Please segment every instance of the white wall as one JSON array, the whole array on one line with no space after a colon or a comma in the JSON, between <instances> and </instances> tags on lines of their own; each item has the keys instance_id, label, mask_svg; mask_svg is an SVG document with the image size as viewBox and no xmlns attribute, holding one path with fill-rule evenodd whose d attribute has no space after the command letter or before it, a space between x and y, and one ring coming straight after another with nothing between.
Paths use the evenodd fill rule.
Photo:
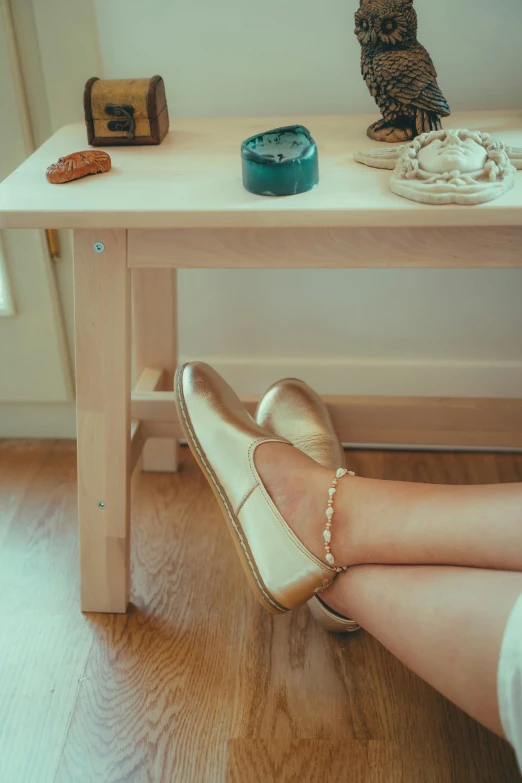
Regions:
<instances>
[{"instance_id":1,"label":"white wall","mask_svg":"<svg viewBox=\"0 0 522 783\"><path fill-rule=\"evenodd\" d=\"M260 391L277 377L290 374L306 378L321 391L334 393L441 394L520 396L522 388L522 270L439 271L435 270L273 271L208 271L183 272L180 276L181 350L186 357L206 357L221 369L240 391ZM147 0L16 0L13 7L34 134L38 143L64 123L82 120L82 84L92 74L109 77L161 74L166 78L171 116L284 114L297 121L303 114L376 111L359 73L359 48L352 31L355 0L277 0L255 6L234 0ZM522 20L521 0L504 0L494 6L490 0L415 0L420 19L420 38L435 58L443 88L454 110L474 108L522 108L522 48L519 43ZM75 436L74 405L2 405L2 436ZM71 349L73 334L72 258L68 233L61 231L63 257L56 270ZM99 65L96 25L91 23L91 1L95 6L103 66ZM60 23L69 30L66 39L53 33Z\"/></svg>"},{"instance_id":2,"label":"white wall","mask_svg":"<svg viewBox=\"0 0 522 783\"><path fill-rule=\"evenodd\" d=\"M11 6L32 132L35 143L39 145L64 124L81 121L83 117L82 95L84 82L94 73L101 71L97 41L97 34L93 3L82 0L15 0ZM75 406L72 401L60 403L0 403L0 437L76 437ZM53 265L70 352L71 366L74 366L74 344L73 260L71 231L60 231L61 257L59 262ZM53 365L44 352L40 360L49 369ZM67 30L67 36L57 36L56 31L61 26ZM12 261L17 268L22 259ZM34 397L40 392L35 388Z\"/></svg>"},{"instance_id":3,"label":"white wall","mask_svg":"<svg viewBox=\"0 0 522 783\"><path fill-rule=\"evenodd\" d=\"M181 351L187 357L206 357L220 367L241 390L258 391L279 374L302 374L324 392L519 396L522 388L522 271L407 270L307 271L194 271L180 273ZM296 120L303 114L372 112L376 109L359 72L359 45L353 33L354 0L265 0L261 5L240 0L147 0L95 0L104 76L108 78L162 74L166 82L171 116L285 115ZM440 83L453 109L522 107L522 49L520 42L522 11L520 0L506 0L494 4L489 0L415 0L420 22L419 38L430 51L438 69Z\"/></svg>"},{"instance_id":4,"label":"white wall","mask_svg":"<svg viewBox=\"0 0 522 783\"><path fill-rule=\"evenodd\" d=\"M360 3L356 0L265 0L261 3L230 0L95 0L102 57L107 79L159 73L167 80L170 113L180 116L258 116L274 114L348 113L369 112L375 107L359 73L359 45L353 33L353 16ZM419 18L419 39L428 48L439 71L440 84L454 109L519 108L521 104L522 49L520 42L522 11L520 0L435 0L414 0Z\"/></svg>"}]
</instances>

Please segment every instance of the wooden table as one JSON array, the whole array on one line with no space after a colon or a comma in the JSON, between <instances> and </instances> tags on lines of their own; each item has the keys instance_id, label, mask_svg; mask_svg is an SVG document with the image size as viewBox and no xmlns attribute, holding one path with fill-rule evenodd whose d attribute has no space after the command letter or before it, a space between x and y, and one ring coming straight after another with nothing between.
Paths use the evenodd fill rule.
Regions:
<instances>
[{"instance_id":1,"label":"wooden table","mask_svg":"<svg viewBox=\"0 0 522 783\"><path fill-rule=\"evenodd\" d=\"M514 190L492 203L476 207L436 207L412 203L388 192L389 172L368 169L352 161L352 152L373 145L364 135L370 116L298 118L310 128L319 146L321 185L310 193L284 199L261 198L248 193L241 187L240 141L262 130L292 123L296 118L173 121L171 133L160 147L111 148L113 171L58 187L46 183L45 168L61 156L87 147L83 125L63 127L0 186L0 228L74 228L79 507L82 611L126 612L129 595L130 477L146 442L145 469L176 471L178 430L171 383L177 362L176 320L176 268L195 268L522 267L522 172ZM421 444L499 448L522 447L522 400L358 397L328 397L327 401L341 439L357 443ZM455 114L452 126L476 128L492 133L510 144L522 146L522 112ZM131 393L131 276L134 302L134 333L139 382Z\"/></svg>"}]
</instances>

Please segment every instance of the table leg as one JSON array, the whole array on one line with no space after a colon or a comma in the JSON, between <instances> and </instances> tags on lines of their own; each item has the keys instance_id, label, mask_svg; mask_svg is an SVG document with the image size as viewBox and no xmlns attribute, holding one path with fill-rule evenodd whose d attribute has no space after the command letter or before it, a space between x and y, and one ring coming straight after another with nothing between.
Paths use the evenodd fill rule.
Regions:
<instances>
[{"instance_id":1,"label":"table leg","mask_svg":"<svg viewBox=\"0 0 522 783\"><path fill-rule=\"evenodd\" d=\"M81 590L81 609L87 612L126 612L129 597L130 577L130 350L131 339L130 273L127 267L127 232L123 230L78 230L74 232L75 258L75 300L78 466Z\"/></svg>"},{"instance_id":2,"label":"table leg","mask_svg":"<svg viewBox=\"0 0 522 783\"><path fill-rule=\"evenodd\" d=\"M165 370L162 387L154 390L159 391L172 391L174 375L178 361L177 336L177 273L175 269L150 268L137 268L132 271L132 280L134 311L134 335L138 378L146 367L161 368ZM179 445L177 440L152 438L146 442L142 455L142 470L153 472L176 472L178 468L178 455Z\"/></svg>"}]
</instances>

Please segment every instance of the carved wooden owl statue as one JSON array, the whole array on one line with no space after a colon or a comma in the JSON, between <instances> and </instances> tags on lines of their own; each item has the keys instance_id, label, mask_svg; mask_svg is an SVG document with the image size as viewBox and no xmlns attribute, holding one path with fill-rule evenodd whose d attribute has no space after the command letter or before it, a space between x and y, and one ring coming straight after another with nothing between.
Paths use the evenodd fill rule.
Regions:
<instances>
[{"instance_id":1,"label":"carved wooden owl statue","mask_svg":"<svg viewBox=\"0 0 522 783\"><path fill-rule=\"evenodd\" d=\"M402 142L411 140L420 134L441 128L441 117L450 116L450 108L437 83L437 74L429 54L417 39L417 16L413 6L413 0L360 0L360 7L355 16L355 33L362 47L361 64L363 77L384 118L368 127L368 136L378 141L391 142Z\"/></svg>"}]
</instances>

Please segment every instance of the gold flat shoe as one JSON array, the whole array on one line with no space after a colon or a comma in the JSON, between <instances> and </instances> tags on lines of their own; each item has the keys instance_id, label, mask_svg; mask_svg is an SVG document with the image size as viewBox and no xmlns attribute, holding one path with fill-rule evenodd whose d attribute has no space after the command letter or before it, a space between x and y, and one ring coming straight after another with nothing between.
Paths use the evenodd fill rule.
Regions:
<instances>
[{"instance_id":1,"label":"gold flat shoe","mask_svg":"<svg viewBox=\"0 0 522 783\"><path fill-rule=\"evenodd\" d=\"M220 375L208 365L199 361L180 366L175 377L175 397L181 428L192 452L208 481L220 506L250 585L261 604L272 613L283 613L306 602L318 592L330 585L336 576L336 570L317 558L305 548L281 516L261 481L254 462L255 451L262 442L289 442L265 430L252 419L237 396Z\"/></svg>"},{"instance_id":2,"label":"gold flat shoe","mask_svg":"<svg viewBox=\"0 0 522 783\"><path fill-rule=\"evenodd\" d=\"M327 408L320 396L303 381L296 379L283 379L269 388L258 405L255 417L257 423L265 430L288 441L324 467L333 471L346 467L345 453L337 437ZM360 626L354 621L338 614L325 605L317 595L308 602L309 609L314 617L326 630L337 633L349 633L359 630Z\"/></svg>"}]
</instances>

